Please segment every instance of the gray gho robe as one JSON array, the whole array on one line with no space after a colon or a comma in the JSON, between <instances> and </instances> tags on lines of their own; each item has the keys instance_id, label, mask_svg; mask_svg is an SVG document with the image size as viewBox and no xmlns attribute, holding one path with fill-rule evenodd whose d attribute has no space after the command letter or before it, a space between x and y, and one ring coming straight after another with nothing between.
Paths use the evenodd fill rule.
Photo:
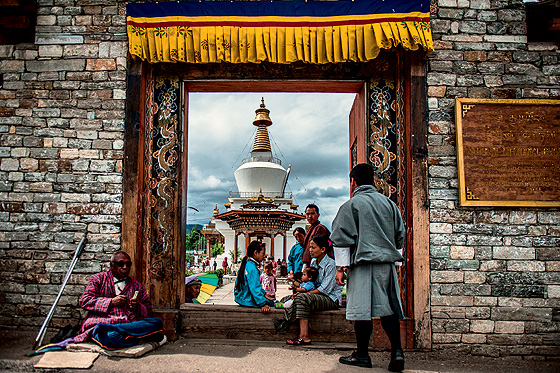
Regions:
<instances>
[{"instance_id":1,"label":"gray gho robe","mask_svg":"<svg viewBox=\"0 0 560 373\"><path fill-rule=\"evenodd\" d=\"M396 250L403 247L405 235L405 229L400 212L396 204L384 195L380 193L371 185L362 185L355 189L352 198L341 206L332 224L331 240L336 247L350 247L350 266L356 265L361 262L392 263L403 260L402 255Z\"/></svg>"},{"instance_id":2,"label":"gray gho robe","mask_svg":"<svg viewBox=\"0 0 560 373\"><path fill-rule=\"evenodd\" d=\"M373 186L365 185L355 189L352 198L341 206L333 222L331 238L335 247L335 252L337 265L350 265L347 281L347 295L346 316L347 320L368 320L372 317L382 317L395 314L400 318L404 317L401 304L395 262L403 260L402 256L397 250L404 244L405 230L401 215L395 203L375 190ZM342 257L350 258L347 262Z\"/></svg>"}]
</instances>

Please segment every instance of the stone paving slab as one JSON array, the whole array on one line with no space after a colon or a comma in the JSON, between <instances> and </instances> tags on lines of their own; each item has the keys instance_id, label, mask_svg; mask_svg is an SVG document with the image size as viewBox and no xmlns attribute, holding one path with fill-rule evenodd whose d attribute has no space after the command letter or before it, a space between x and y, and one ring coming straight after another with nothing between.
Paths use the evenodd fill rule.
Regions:
<instances>
[{"instance_id":1,"label":"stone paving slab","mask_svg":"<svg viewBox=\"0 0 560 373\"><path fill-rule=\"evenodd\" d=\"M214 304L219 305L237 305L234 300L234 280L215 290L215 291L206 303L206 305ZM276 297L278 300L287 295L292 294L291 290L288 289L288 284L284 282L277 282L277 292Z\"/></svg>"}]
</instances>

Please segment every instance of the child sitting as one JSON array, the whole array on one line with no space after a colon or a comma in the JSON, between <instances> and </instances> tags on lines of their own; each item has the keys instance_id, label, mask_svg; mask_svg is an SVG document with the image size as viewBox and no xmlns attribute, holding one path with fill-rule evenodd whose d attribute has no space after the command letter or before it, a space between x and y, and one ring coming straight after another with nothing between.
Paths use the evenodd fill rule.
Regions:
<instances>
[{"instance_id":1,"label":"child sitting","mask_svg":"<svg viewBox=\"0 0 560 373\"><path fill-rule=\"evenodd\" d=\"M302 274L302 279L301 283L295 280L294 283L290 288L295 293L302 293L314 290L317 288L314 282L318 276L318 269L313 267L307 267ZM276 308L288 308L292 305L293 301L293 297L284 303L278 302L276 304Z\"/></svg>"},{"instance_id":2,"label":"child sitting","mask_svg":"<svg viewBox=\"0 0 560 373\"><path fill-rule=\"evenodd\" d=\"M265 273L260 276L261 284L265 292L265 297L270 300L275 300L276 291L277 285L277 281L276 277L273 273L273 264L270 262L266 262L264 265L264 269Z\"/></svg>"},{"instance_id":3,"label":"child sitting","mask_svg":"<svg viewBox=\"0 0 560 373\"><path fill-rule=\"evenodd\" d=\"M302 282L295 281L291 288L295 292L299 293L311 291L317 288L316 287L314 282L318 276L318 269L313 267L307 267L302 274Z\"/></svg>"}]
</instances>

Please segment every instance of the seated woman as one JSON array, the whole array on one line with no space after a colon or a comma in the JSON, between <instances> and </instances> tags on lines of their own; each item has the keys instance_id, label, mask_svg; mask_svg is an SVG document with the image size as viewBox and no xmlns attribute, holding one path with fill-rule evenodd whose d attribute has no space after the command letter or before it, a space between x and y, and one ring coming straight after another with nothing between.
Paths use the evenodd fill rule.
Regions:
<instances>
[{"instance_id":1,"label":"seated woman","mask_svg":"<svg viewBox=\"0 0 560 373\"><path fill-rule=\"evenodd\" d=\"M310 243L310 255L312 259L310 266L318 269L318 275L315 283L317 289L306 292L297 293L292 296L293 300L292 306L285 309L285 313L286 321L282 322L277 325L277 330L285 329L289 322L298 320L299 324L300 332L298 337L287 340L287 344L294 345L307 345L311 343L311 339L309 333L309 319L312 312L335 309L341 304L341 286L336 284L335 276L336 274L336 265L334 260L327 254L333 251L332 244L327 235L313 237Z\"/></svg>"},{"instance_id":2,"label":"seated woman","mask_svg":"<svg viewBox=\"0 0 560 373\"><path fill-rule=\"evenodd\" d=\"M252 241L247 248L247 254L243 259L240 266L235 284L234 295L235 302L242 306L251 307L257 307L261 308L262 312L266 314L270 312L270 307L274 306L274 302L265 292L261 284L260 279L261 274L259 268L260 264L263 260L265 256L265 244L257 241Z\"/></svg>"}]
</instances>

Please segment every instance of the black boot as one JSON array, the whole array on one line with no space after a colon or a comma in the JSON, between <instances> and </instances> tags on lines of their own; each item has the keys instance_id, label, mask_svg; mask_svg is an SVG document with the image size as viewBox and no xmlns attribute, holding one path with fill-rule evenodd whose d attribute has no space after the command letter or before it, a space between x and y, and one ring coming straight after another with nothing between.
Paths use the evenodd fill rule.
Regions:
<instances>
[{"instance_id":1,"label":"black boot","mask_svg":"<svg viewBox=\"0 0 560 373\"><path fill-rule=\"evenodd\" d=\"M388 370L392 372L402 372L404 369L404 355L403 350L399 348L391 352L391 358L390 363L388 367Z\"/></svg>"},{"instance_id":2,"label":"black boot","mask_svg":"<svg viewBox=\"0 0 560 373\"><path fill-rule=\"evenodd\" d=\"M368 355L364 357L359 357L356 352L353 352L350 356L342 357L339 358L339 362L343 364L356 366L368 368L372 368L372 364L370 356Z\"/></svg>"}]
</instances>

